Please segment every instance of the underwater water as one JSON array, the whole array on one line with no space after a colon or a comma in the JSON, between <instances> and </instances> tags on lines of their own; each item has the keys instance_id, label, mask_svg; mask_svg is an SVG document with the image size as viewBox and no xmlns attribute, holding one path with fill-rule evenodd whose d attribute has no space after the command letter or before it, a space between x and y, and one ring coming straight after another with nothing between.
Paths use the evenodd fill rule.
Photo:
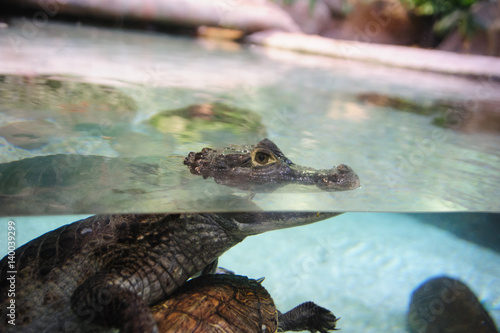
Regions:
<instances>
[{"instance_id":1,"label":"underwater water","mask_svg":"<svg viewBox=\"0 0 500 333\"><path fill-rule=\"evenodd\" d=\"M338 326L345 332L407 332L405 318L411 292L427 278L444 274L461 279L471 287L495 321L500 323L500 259L498 238L467 238L483 227L482 235L497 235L491 224L482 223L483 214L407 214L413 212L499 212L500 140L495 113L500 102L500 84L486 77L474 79L384 67L371 64L165 35L53 23L36 30L36 36L25 36L21 20L0 32L0 226L15 220L18 246L45 232L94 213L234 211L259 208L265 210L352 211L313 225L250 237L223 256L219 265L254 278L266 276L265 285L282 311L309 299L332 310L340 319ZM191 151L234 144L254 144L266 137L270 138L297 164L322 169L343 163L352 167L361 179L361 188L353 191L329 193L308 188L288 186L274 193L256 193L250 205L240 201L250 195L191 175L181 161ZM5 254L6 226L0 229L0 253Z\"/></svg>"},{"instance_id":2,"label":"underwater water","mask_svg":"<svg viewBox=\"0 0 500 333\"><path fill-rule=\"evenodd\" d=\"M219 266L253 278L265 277L263 284L272 296L279 310L286 311L305 301L312 301L331 310L339 319L338 326L344 332L407 332L406 319L411 294L421 283L430 278L445 275L461 280L471 288L495 322L500 324L500 227L496 214L460 214L440 213L418 214L378 213L348 213L307 226L276 231L249 237L219 258ZM19 246L49 230L84 217L72 215L68 216L20 217L10 219L16 222ZM1 228L0 239L6 239L6 228ZM7 225L8 219L0 218L1 225ZM453 226L444 230L443 223Z\"/></svg>"}]
</instances>

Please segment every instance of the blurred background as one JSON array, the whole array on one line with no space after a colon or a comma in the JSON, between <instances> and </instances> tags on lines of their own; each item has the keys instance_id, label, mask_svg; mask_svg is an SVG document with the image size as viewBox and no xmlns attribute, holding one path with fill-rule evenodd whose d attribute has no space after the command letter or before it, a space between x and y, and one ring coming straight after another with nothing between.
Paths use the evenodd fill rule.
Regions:
<instances>
[{"instance_id":1,"label":"blurred background","mask_svg":"<svg viewBox=\"0 0 500 333\"><path fill-rule=\"evenodd\" d=\"M499 56L500 26L499 20L500 12L498 2L489 0L461 0L439 1L415 0L290 0L286 1L254 0L222 0L218 1L166 0L149 1L139 0L100 2L91 0L50 1L38 0L23 0L17 1L7 0L2 3L1 19L4 23L13 15L25 14L30 11L34 14L41 9L51 18L91 21L116 27L133 26L148 30L161 30L179 33L195 33L220 38L235 39L252 32L271 29L312 34L334 39L353 40L364 42L423 47L469 54L477 54ZM220 31L208 29L198 29L202 26L228 28L236 31ZM43 20L42 15L38 14L38 20Z\"/></svg>"}]
</instances>

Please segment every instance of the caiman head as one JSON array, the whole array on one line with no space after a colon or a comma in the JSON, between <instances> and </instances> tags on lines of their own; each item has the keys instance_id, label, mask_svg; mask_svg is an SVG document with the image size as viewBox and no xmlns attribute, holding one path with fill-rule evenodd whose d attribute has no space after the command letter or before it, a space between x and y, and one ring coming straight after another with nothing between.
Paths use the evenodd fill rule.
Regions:
<instances>
[{"instance_id":1,"label":"caiman head","mask_svg":"<svg viewBox=\"0 0 500 333\"><path fill-rule=\"evenodd\" d=\"M355 189L360 186L360 180L356 173L347 165L341 164L331 169L318 170L297 165L290 161L272 141L266 138L253 146L231 146L219 149L203 148L201 152L191 152L184 160L184 165L188 166L192 174L203 176L204 179L212 176L216 183L254 192L271 192L280 187L290 184L314 185L325 191L342 191Z\"/></svg>"}]
</instances>

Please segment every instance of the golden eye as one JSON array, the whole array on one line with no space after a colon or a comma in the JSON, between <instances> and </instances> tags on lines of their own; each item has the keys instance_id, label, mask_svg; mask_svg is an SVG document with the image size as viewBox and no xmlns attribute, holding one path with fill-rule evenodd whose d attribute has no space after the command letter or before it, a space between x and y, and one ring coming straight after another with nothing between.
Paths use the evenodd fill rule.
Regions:
<instances>
[{"instance_id":1,"label":"golden eye","mask_svg":"<svg viewBox=\"0 0 500 333\"><path fill-rule=\"evenodd\" d=\"M262 152L257 152L254 158L256 162L262 165L263 165L267 164L270 158L270 155L266 153Z\"/></svg>"},{"instance_id":2,"label":"golden eye","mask_svg":"<svg viewBox=\"0 0 500 333\"><path fill-rule=\"evenodd\" d=\"M276 157L273 153L263 149L256 149L251 152L251 156L252 166L256 167L269 165L277 162L278 161Z\"/></svg>"}]
</instances>

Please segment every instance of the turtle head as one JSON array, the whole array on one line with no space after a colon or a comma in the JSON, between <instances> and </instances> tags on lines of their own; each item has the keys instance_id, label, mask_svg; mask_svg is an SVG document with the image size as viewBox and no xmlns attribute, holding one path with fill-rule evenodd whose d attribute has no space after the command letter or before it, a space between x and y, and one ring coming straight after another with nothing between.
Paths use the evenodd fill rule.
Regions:
<instances>
[{"instance_id":1,"label":"turtle head","mask_svg":"<svg viewBox=\"0 0 500 333\"><path fill-rule=\"evenodd\" d=\"M359 177L351 168L344 164L328 169L318 170L297 165L290 161L276 145L270 139L264 139L256 145L250 146L231 146L219 149L204 148L200 153L191 152L184 160L184 165L188 166L192 174L203 176L204 179L211 177L219 184L255 192L270 192L288 184L294 184L313 185L324 191L340 191L356 189L360 186Z\"/></svg>"}]
</instances>

